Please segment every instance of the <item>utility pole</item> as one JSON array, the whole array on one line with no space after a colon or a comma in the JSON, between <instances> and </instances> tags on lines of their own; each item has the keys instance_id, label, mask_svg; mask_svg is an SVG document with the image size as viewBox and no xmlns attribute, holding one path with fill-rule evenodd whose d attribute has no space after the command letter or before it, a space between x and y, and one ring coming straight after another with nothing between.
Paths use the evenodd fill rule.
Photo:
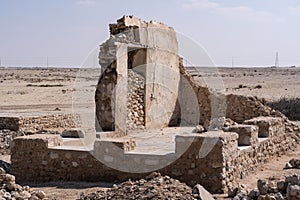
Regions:
<instances>
[{"instance_id":1,"label":"utility pole","mask_svg":"<svg viewBox=\"0 0 300 200\"><path fill-rule=\"evenodd\" d=\"M276 52L275 65L276 68L279 67L279 56L278 52Z\"/></svg>"}]
</instances>

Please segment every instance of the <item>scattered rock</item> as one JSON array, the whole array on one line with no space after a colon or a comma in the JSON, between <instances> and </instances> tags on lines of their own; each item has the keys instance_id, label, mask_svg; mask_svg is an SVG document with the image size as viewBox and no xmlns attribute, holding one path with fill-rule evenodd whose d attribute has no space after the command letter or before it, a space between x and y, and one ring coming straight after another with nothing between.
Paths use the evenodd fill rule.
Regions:
<instances>
[{"instance_id":1,"label":"scattered rock","mask_svg":"<svg viewBox=\"0 0 300 200\"><path fill-rule=\"evenodd\" d=\"M61 109L57 107L53 110L56 111L61 111Z\"/></svg>"},{"instance_id":2,"label":"scattered rock","mask_svg":"<svg viewBox=\"0 0 300 200\"><path fill-rule=\"evenodd\" d=\"M263 195L267 194L268 190L268 187L267 182L268 181L264 180L259 179L257 183L257 186L260 194Z\"/></svg>"},{"instance_id":3,"label":"scattered rock","mask_svg":"<svg viewBox=\"0 0 300 200\"><path fill-rule=\"evenodd\" d=\"M198 198L202 200L212 200L214 199L212 195L202 186L200 184L196 184L198 185L195 185L192 191L192 192L195 196L196 194Z\"/></svg>"},{"instance_id":4,"label":"scattered rock","mask_svg":"<svg viewBox=\"0 0 300 200\"><path fill-rule=\"evenodd\" d=\"M6 173L10 173L10 168L11 168L10 164L2 160L0 160L0 169L1 167L4 171L5 170Z\"/></svg>"},{"instance_id":5,"label":"scattered rock","mask_svg":"<svg viewBox=\"0 0 300 200\"><path fill-rule=\"evenodd\" d=\"M205 121L203 126L205 129L205 130L209 131L218 130L222 130L222 129L224 126L225 121L225 117L220 117L218 118L212 118L211 120L207 120Z\"/></svg>"},{"instance_id":6,"label":"scattered rock","mask_svg":"<svg viewBox=\"0 0 300 200\"><path fill-rule=\"evenodd\" d=\"M296 169L300 169L300 159L292 159L287 163L286 164L285 169L294 169L292 168Z\"/></svg>"},{"instance_id":7,"label":"scattered rock","mask_svg":"<svg viewBox=\"0 0 300 200\"><path fill-rule=\"evenodd\" d=\"M224 123L224 127L229 127L230 126L237 125L239 124L235 122L229 118L226 118Z\"/></svg>"},{"instance_id":8,"label":"scattered rock","mask_svg":"<svg viewBox=\"0 0 300 200\"><path fill-rule=\"evenodd\" d=\"M288 200L299 200L300 198L300 183L299 185L295 185L289 184L287 190L287 195L286 195Z\"/></svg>"},{"instance_id":9,"label":"scattered rock","mask_svg":"<svg viewBox=\"0 0 300 200\"><path fill-rule=\"evenodd\" d=\"M197 125L193 131L193 133L201 133L205 132L205 130L203 126L201 125Z\"/></svg>"},{"instance_id":10,"label":"scattered rock","mask_svg":"<svg viewBox=\"0 0 300 200\"><path fill-rule=\"evenodd\" d=\"M284 181L280 180L281 181L276 182L273 180L258 180L257 184L258 190L252 190L248 193L238 192L237 190L237 195L232 199L239 200L246 200L250 199L261 200L300 200L300 175L296 174L289 176L286 177ZM236 189L240 191L240 188Z\"/></svg>"},{"instance_id":11,"label":"scattered rock","mask_svg":"<svg viewBox=\"0 0 300 200\"><path fill-rule=\"evenodd\" d=\"M16 200L14 199L21 200L28 200L28 199L32 200L36 200L45 199L46 197L45 193L43 191L39 191L35 192L31 190L29 186L25 186L23 187L15 183L15 176L12 175L7 173L6 172L3 168L0 168L0 199L11 200Z\"/></svg>"}]
</instances>

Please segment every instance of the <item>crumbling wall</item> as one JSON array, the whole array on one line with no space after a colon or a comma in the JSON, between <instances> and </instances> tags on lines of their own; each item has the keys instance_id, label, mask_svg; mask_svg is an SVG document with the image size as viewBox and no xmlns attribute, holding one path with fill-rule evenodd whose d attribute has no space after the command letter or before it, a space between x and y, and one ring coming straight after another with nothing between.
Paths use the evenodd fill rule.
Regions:
<instances>
[{"instance_id":1,"label":"crumbling wall","mask_svg":"<svg viewBox=\"0 0 300 200\"><path fill-rule=\"evenodd\" d=\"M209 121L213 118L224 117L229 118L236 122L241 123L246 120L251 119L255 117L262 116L274 116L279 117L286 118L283 114L270 108L270 107L264 104L264 102L256 97L249 97L240 95L230 94L226 95L209 89L198 84L193 78L185 69L183 65L182 58L179 62L180 72L184 78L188 80L198 98L200 117L199 124L204 124L207 120ZM222 112L225 108L226 112Z\"/></svg>"},{"instance_id":2,"label":"crumbling wall","mask_svg":"<svg viewBox=\"0 0 300 200\"><path fill-rule=\"evenodd\" d=\"M145 128L150 129L167 127L171 118L177 102L178 90L180 76L178 65L178 45L176 35L174 29L163 24L152 21L147 22L131 16L124 16L115 23L110 25L110 37L107 41L100 45L99 61L103 75L100 77L96 91L95 99L96 103L96 112L97 122L104 131L115 130L116 134L123 131L120 135L126 134L127 130L131 125L124 124L130 113L127 108L127 88L128 69L143 68L142 74L145 78L145 82L144 103L139 106L144 106L144 116L138 116L144 119L144 124ZM106 73L107 68L111 67L114 61L116 64L116 76ZM104 94L107 87L111 88L110 83L115 88L114 95L110 92ZM108 83L101 77L111 75L111 81ZM126 108L122 107L126 104Z\"/></svg>"},{"instance_id":3,"label":"crumbling wall","mask_svg":"<svg viewBox=\"0 0 300 200\"><path fill-rule=\"evenodd\" d=\"M241 123L246 120L251 119L255 117L262 116L277 116L284 117L284 115L271 109L271 108L265 105L264 105L262 101L255 97L248 97L240 95L239 95L230 94L226 96L226 100L227 112L226 117L231 119L239 123Z\"/></svg>"},{"instance_id":4,"label":"crumbling wall","mask_svg":"<svg viewBox=\"0 0 300 200\"><path fill-rule=\"evenodd\" d=\"M34 116L28 116L12 117L8 116L0 117L0 129L7 129L15 131L34 132L41 130L53 129L64 128L75 128L76 126L76 122L78 122L78 116L75 114L56 114L56 115Z\"/></svg>"}]
</instances>

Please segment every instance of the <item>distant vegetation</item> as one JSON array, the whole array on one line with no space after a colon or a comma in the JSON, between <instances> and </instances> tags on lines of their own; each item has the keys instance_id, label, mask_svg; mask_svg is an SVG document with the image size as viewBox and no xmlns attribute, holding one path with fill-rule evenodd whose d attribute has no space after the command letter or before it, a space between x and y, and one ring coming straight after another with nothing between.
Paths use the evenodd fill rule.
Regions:
<instances>
[{"instance_id":1,"label":"distant vegetation","mask_svg":"<svg viewBox=\"0 0 300 200\"><path fill-rule=\"evenodd\" d=\"M279 100L270 102L267 105L276 110L278 110L284 114L291 120L300 120L300 98L296 97L282 96Z\"/></svg>"}]
</instances>

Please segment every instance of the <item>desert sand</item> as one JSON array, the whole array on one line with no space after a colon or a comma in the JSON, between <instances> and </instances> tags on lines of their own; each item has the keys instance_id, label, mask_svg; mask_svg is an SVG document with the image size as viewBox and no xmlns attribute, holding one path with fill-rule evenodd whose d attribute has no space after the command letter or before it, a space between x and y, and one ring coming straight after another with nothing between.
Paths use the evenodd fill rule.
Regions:
<instances>
[{"instance_id":1,"label":"desert sand","mask_svg":"<svg viewBox=\"0 0 300 200\"><path fill-rule=\"evenodd\" d=\"M80 69L54 68L47 69L31 68L0 68L0 109L1 113L16 113L39 112L72 112L72 105L74 92L81 90L85 96L84 102L93 107L94 93L100 71L99 69ZM238 94L263 98L269 101L278 99L283 96L289 96L300 97L300 68L217 68L212 70L209 68L191 68L189 70L196 80L205 84L204 77L208 77L219 76L223 83L226 94Z\"/></svg>"}]
</instances>

